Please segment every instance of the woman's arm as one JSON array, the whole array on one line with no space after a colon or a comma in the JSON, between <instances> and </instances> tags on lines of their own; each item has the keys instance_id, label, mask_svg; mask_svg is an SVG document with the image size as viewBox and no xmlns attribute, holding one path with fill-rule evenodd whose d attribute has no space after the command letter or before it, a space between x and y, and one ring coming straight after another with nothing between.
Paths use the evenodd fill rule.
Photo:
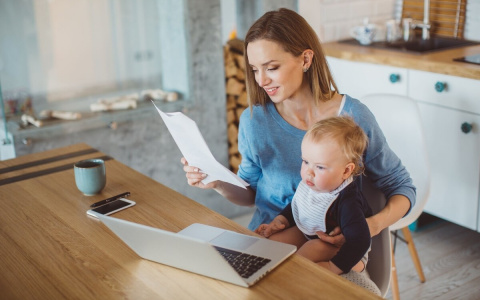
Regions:
<instances>
[{"instance_id":1,"label":"woman's arm","mask_svg":"<svg viewBox=\"0 0 480 300\"><path fill-rule=\"evenodd\" d=\"M181 162L184 166L183 168L186 173L187 180L189 185L197 187L203 189L213 189L233 203L243 206L253 206L255 203L255 194L254 190L250 187L242 188L235 185L220 181L213 181L206 185L201 182L207 175L201 172L198 168L193 166L189 166L185 158L181 158Z\"/></svg>"},{"instance_id":2,"label":"woman's arm","mask_svg":"<svg viewBox=\"0 0 480 300\"><path fill-rule=\"evenodd\" d=\"M407 214L416 201L416 190L410 175L399 158L389 146L383 133L370 110L362 105L360 105L355 108L359 118L362 122L360 124L369 137L369 143L364 158L365 168L365 173L376 188L382 191L386 198L388 199L386 205L381 210L371 217L367 219L371 235L374 236L378 234L384 229L395 223Z\"/></svg>"},{"instance_id":3,"label":"woman's arm","mask_svg":"<svg viewBox=\"0 0 480 300\"><path fill-rule=\"evenodd\" d=\"M402 195L393 195L389 200L386 205L381 211L374 215L366 219L369 227L370 233L372 237L377 235L384 229L392 225L401 219L408 211L410 207L410 200L406 197ZM339 247L345 243L345 238L341 232L340 227L336 227L333 231L329 233L325 233L317 232L317 234L321 240Z\"/></svg>"},{"instance_id":4,"label":"woman's arm","mask_svg":"<svg viewBox=\"0 0 480 300\"><path fill-rule=\"evenodd\" d=\"M402 195L393 195L388 201L384 208L375 215L367 218L368 227L370 231L370 235L373 237L380 233L384 229L394 224L404 216L410 208L410 200L406 197ZM323 241L339 247L345 243L345 238L341 232L340 227L336 227L332 232L327 233L317 232L318 237Z\"/></svg>"},{"instance_id":5,"label":"woman's arm","mask_svg":"<svg viewBox=\"0 0 480 300\"><path fill-rule=\"evenodd\" d=\"M214 188L218 193L233 203L238 205L245 206L253 206L255 203L255 192L251 187L247 186L245 189L235 185L221 181L216 181Z\"/></svg>"},{"instance_id":6,"label":"woman's arm","mask_svg":"<svg viewBox=\"0 0 480 300\"><path fill-rule=\"evenodd\" d=\"M379 212L371 217L367 218L367 222L370 230L370 233L372 237L380 233L384 229L395 223L401 219L409 210L411 205L410 200L406 197L402 195L393 195L388 201L385 207Z\"/></svg>"},{"instance_id":7,"label":"woman's arm","mask_svg":"<svg viewBox=\"0 0 480 300\"><path fill-rule=\"evenodd\" d=\"M384 229L392 225L398 221L406 214L410 207L410 200L406 197L402 195L393 195L389 200L386 205L381 211L374 215L366 219L369 227L370 233L372 237L377 235ZM336 227L333 231L329 233L325 233L317 232L317 234L321 240L339 247L345 243L345 238L341 232L340 227Z\"/></svg>"}]
</instances>

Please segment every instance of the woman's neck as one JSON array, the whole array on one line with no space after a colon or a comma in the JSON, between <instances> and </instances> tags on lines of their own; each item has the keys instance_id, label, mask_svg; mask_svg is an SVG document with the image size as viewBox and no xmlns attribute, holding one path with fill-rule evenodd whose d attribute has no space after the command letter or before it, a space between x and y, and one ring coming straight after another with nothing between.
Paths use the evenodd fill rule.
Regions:
<instances>
[{"instance_id":1,"label":"woman's neck","mask_svg":"<svg viewBox=\"0 0 480 300\"><path fill-rule=\"evenodd\" d=\"M338 115L338 111L340 107L342 96L338 94L335 94L332 99L324 102L319 101L317 106L312 96L298 97L294 99L289 99L285 100L280 103L275 104L277 110L282 117L290 124L298 129L307 130L315 123L323 119L336 116Z\"/></svg>"}]
</instances>

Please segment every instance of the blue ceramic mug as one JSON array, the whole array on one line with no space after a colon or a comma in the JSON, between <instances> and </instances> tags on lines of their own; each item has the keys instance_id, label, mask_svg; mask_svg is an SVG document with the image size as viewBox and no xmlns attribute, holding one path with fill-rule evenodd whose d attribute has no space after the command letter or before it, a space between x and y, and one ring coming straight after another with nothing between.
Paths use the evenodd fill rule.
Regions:
<instances>
[{"instance_id":1,"label":"blue ceramic mug","mask_svg":"<svg viewBox=\"0 0 480 300\"><path fill-rule=\"evenodd\" d=\"M106 175L105 162L101 159L86 159L78 162L74 164L74 171L76 186L84 195L89 196L94 195L98 193L105 187L106 183Z\"/></svg>"}]
</instances>

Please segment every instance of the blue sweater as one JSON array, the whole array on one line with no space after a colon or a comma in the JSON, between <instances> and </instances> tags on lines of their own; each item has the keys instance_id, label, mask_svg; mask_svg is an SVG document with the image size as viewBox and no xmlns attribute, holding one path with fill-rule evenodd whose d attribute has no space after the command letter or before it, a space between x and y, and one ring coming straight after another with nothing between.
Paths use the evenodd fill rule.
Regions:
<instances>
[{"instance_id":1,"label":"blue sweater","mask_svg":"<svg viewBox=\"0 0 480 300\"><path fill-rule=\"evenodd\" d=\"M251 114L248 108L242 114L240 120L238 140L239 151L242 157L242 161L239 167L238 175L250 184L256 192L255 199L256 210L248 228L254 231L261 223L269 223L291 202L297 186L301 179L300 173L301 163L301 143L306 131L294 127L284 120L277 111L273 103L269 102L266 107L254 106ZM398 194L406 196L411 201L411 208L415 203L415 189L409 174L399 159L389 147L384 136L373 115L366 106L357 100L345 95L346 99L341 112L342 115L350 115L365 132L369 139L368 147L364 154L365 172L376 187L383 191L387 199L394 195Z\"/></svg>"}]
</instances>

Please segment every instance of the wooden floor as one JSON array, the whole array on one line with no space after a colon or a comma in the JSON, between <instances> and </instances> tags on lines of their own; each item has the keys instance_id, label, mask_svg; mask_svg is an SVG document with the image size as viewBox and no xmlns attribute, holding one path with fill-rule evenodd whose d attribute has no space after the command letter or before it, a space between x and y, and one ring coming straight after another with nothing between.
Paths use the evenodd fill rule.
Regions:
<instances>
[{"instance_id":1,"label":"wooden floor","mask_svg":"<svg viewBox=\"0 0 480 300\"><path fill-rule=\"evenodd\" d=\"M465 300L480 300L480 233L465 228L439 219L431 223L420 227L418 231L412 233L417 249L426 279L426 283L420 283L406 245L402 241L397 241L396 251L395 255L401 300L425 300L429 299L442 300L460 299ZM246 227L251 218L251 214L233 219ZM385 298L392 299L390 291Z\"/></svg>"},{"instance_id":2,"label":"wooden floor","mask_svg":"<svg viewBox=\"0 0 480 300\"><path fill-rule=\"evenodd\" d=\"M420 259L426 279L426 283L420 283L406 245L398 240L395 255L400 295L401 300L418 299L425 300L429 299L442 300L460 299L464 300L471 299L480 300L480 233L465 228L440 219L425 226L412 234ZM392 299L390 291L386 299Z\"/></svg>"}]
</instances>

